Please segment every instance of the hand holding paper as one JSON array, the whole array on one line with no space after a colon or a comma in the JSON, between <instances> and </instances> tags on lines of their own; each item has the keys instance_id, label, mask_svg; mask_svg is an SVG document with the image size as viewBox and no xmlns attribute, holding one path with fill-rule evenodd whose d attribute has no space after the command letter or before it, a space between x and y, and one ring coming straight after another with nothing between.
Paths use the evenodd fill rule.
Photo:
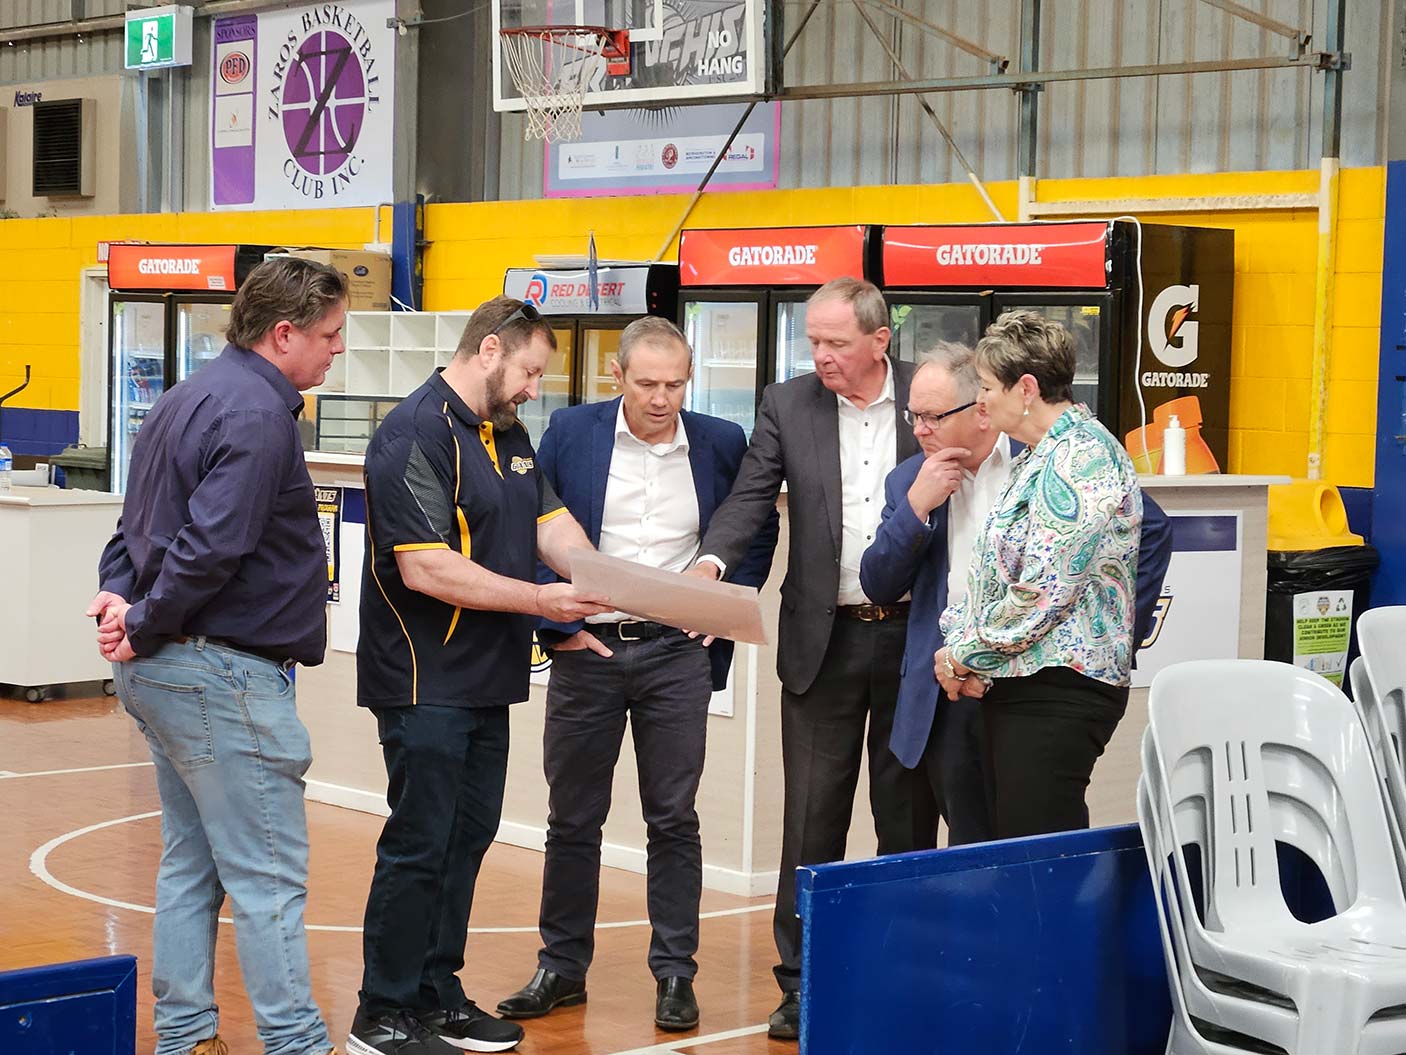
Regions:
<instances>
[{"instance_id":1,"label":"hand holding paper","mask_svg":"<svg viewBox=\"0 0 1406 1055\"><path fill-rule=\"evenodd\" d=\"M585 549L577 549L570 552L570 568L573 585L582 593L608 595L615 608L628 614L678 628L744 643L767 644L757 591L747 587L707 580L699 576L663 571Z\"/></svg>"}]
</instances>

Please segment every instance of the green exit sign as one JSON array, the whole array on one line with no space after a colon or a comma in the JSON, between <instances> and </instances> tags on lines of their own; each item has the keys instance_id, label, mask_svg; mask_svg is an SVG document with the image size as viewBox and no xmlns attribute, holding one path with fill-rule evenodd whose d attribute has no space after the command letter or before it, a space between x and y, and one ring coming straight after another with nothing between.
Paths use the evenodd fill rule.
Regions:
<instances>
[{"instance_id":1,"label":"green exit sign","mask_svg":"<svg viewBox=\"0 0 1406 1055\"><path fill-rule=\"evenodd\" d=\"M141 70L190 65L192 60L192 8L185 6L164 6L149 8L128 10L126 14L125 39L125 67L130 70Z\"/></svg>"}]
</instances>

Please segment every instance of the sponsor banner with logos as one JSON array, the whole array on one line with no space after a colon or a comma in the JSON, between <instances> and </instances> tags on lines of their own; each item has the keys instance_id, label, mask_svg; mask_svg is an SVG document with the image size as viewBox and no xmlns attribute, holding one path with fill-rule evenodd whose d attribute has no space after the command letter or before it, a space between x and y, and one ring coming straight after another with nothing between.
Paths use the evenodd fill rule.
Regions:
<instances>
[{"instance_id":1,"label":"sponsor banner with logos","mask_svg":"<svg viewBox=\"0 0 1406 1055\"><path fill-rule=\"evenodd\" d=\"M1157 672L1172 664L1195 659L1229 659L1238 658L1243 549L1240 513L1210 512L1168 513L1173 539L1173 552L1150 630L1137 655L1132 681L1134 687L1148 687Z\"/></svg>"},{"instance_id":2,"label":"sponsor banner with logos","mask_svg":"<svg viewBox=\"0 0 1406 1055\"><path fill-rule=\"evenodd\" d=\"M213 19L210 108L211 120L211 203L214 208L290 209L364 206L390 200L392 191L394 54L396 35L386 22L395 18L395 0L349 0Z\"/></svg>"},{"instance_id":3,"label":"sponsor banner with logos","mask_svg":"<svg viewBox=\"0 0 1406 1055\"><path fill-rule=\"evenodd\" d=\"M605 314L640 315L648 312L646 295L649 267L608 267L600 267L597 273L598 307L592 308L590 301L590 278L587 270L510 269L505 275L504 294L531 304L545 315Z\"/></svg>"},{"instance_id":4,"label":"sponsor banner with logos","mask_svg":"<svg viewBox=\"0 0 1406 1055\"><path fill-rule=\"evenodd\" d=\"M1109 230L1107 223L1052 223L1012 225L968 225L886 228L883 237L883 273L885 286L1103 288L1109 283L1107 242Z\"/></svg>"},{"instance_id":5,"label":"sponsor banner with logos","mask_svg":"<svg viewBox=\"0 0 1406 1055\"><path fill-rule=\"evenodd\" d=\"M836 227L722 230L685 230L680 240L680 280L684 286L715 285L819 285L840 276L864 277L865 226L857 225Z\"/></svg>"},{"instance_id":6,"label":"sponsor banner with logos","mask_svg":"<svg viewBox=\"0 0 1406 1055\"><path fill-rule=\"evenodd\" d=\"M576 141L550 143L545 153L544 184L546 197L629 195L692 192L717 157L746 107L738 103L679 108L669 112L626 110L582 113L582 136ZM780 127L780 102L757 105L708 183L709 191L774 189L778 182Z\"/></svg>"},{"instance_id":7,"label":"sponsor banner with logos","mask_svg":"<svg viewBox=\"0 0 1406 1055\"><path fill-rule=\"evenodd\" d=\"M236 247L232 245L146 245L113 243L108 248L108 279L110 288L128 290L152 289L169 290L233 291L235 287L235 267Z\"/></svg>"}]
</instances>

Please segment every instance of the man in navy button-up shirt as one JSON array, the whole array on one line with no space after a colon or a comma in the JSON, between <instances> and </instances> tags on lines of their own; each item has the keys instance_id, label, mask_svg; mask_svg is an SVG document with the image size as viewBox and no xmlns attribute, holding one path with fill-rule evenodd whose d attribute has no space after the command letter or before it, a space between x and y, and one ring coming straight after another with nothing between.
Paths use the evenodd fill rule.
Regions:
<instances>
[{"instance_id":1,"label":"man in navy button-up shirt","mask_svg":"<svg viewBox=\"0 0 1406 1055\"><path fill-rule=\"evenodd\" d=\"M308 843L301 780L311 762L308 734L297 716L290 666L321 663L325 646L326 552L296 425L303 390L319 385L342 346L347 287L338 271L308 261L280 257L253 270L232 303L227 347L219 358L163 395L137 435L122 518L99 563L101 589L87 613L99 619L99 650L112 661L119 698L148 738L162 803L163 852L158 873L152 968L158 1055L221 1050L213 985L217 909L227 893L232 903L242 970L265 1050L283 1055L325 1055L334 1048L312 997L304 925Z\"/></svg>"}]
</instances>

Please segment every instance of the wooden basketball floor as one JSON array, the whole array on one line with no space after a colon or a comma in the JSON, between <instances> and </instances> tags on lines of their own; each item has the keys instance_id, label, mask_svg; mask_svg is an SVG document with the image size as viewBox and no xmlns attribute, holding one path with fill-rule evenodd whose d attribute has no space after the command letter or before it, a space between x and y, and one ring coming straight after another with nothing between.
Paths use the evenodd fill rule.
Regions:
<instances>
[{"instance_id":1,"label":"wooden basketball floor","mask_svg":"<svg viewBox=\"0 0 1406 1055\"><path fill-rule=\"evenodd\" d=\"M0 697L0 935L0 970L119 953L139 959L138 1053L154 1050L150 987L151 909L160 844L158 798L145 742L115 700L70 696L35 705ZM795 1055L796 1045L767 1040L764 1023L780 997L769 971L773 961L770 898L751 900L704 891L697 991L701 1009L700 1028L687 1034L667 1034L653 1027L654 984L645 962L648 940L644 877L607 868L602 876L599 930L587 1004L524 1023L528 1035L518 1050L529 1055L638 1055L693 1051L708 1055ZM312 853L307 916L314 994L337 1043L342 1044L353 1015L361 971L361 917L369 884L380 818L309 802ZM528 980L535 969L542 855L499 844L488 853L474 905L463 981L469 996L488 1009ZM216 982L222 1032L234 1055L261 1053L239 974L232 927L221 926Z\"/></svg>"}]
</instances>

